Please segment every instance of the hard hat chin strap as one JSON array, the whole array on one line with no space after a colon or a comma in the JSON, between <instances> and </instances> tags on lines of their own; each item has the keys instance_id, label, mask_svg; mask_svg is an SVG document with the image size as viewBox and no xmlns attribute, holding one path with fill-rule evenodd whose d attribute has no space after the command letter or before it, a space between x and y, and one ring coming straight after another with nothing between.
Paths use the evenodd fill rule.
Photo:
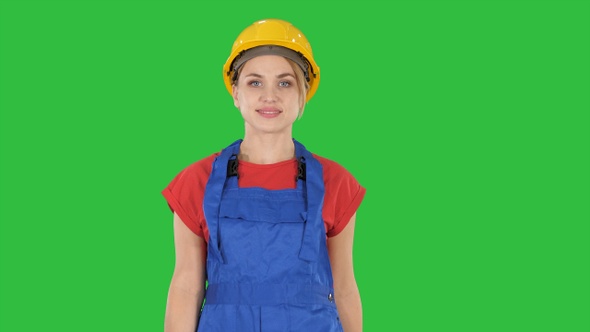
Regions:
<instances>
[{"instance_id":1,"label":"hard hat chin strap","mask_svg":"<svg viewBox=\"0 0 590 332\"><path fill-rule=\"evenodd\" d=\"M310 65L308 60L300 53L292 50L288 48L276 45L262 45L242 51L234 59L230 67L233 71L232 82L236 82L239 68L247 61L258 56L267 55L277 55L282 56L294 62L302 69L306 79L306 81L310 82L309 71Z\"/></svg>"}]
</instances>

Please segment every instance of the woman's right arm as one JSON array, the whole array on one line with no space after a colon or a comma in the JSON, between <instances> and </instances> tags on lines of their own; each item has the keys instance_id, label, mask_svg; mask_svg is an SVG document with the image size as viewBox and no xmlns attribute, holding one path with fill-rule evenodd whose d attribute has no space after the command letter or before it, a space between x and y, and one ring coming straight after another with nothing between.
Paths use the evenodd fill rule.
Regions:
<instances>
[{"instance_id":1,"label":"woman's right arm","mask_svg":"<svg viewBox=\"0 0 590 332\"><path fill-rule=\"evenodd\" d=\"M168 296L165 319L165 332L194 332L196 328L198 316L204 298L206 274L206 244L204 239L193 233L184 223L176 213L174 213L174 238L176 258L174 272L170 286Z\"/></svg>"}]
</instances>

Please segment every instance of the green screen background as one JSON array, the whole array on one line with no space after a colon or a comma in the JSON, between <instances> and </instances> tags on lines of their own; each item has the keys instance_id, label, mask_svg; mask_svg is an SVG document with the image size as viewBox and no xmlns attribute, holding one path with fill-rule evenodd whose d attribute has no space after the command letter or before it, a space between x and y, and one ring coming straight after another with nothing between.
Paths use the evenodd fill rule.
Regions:
<instances>
[{"instance_id":1,"label":"green screen background","mask_svg":"<svg viewBox=\"0 0 590 332\"><path fill-rule=\"evenodd\" d=\"M239 31L260 18L276 17L290 21L307 35L322 73L321 84L302 119L295 124L294 135L313 152L335 160L352 172L368 192L358 212L354 253L356 275L363 302L365 331L590 331L590 1L258 1L125 1L1 1L0 6L0 133L1 137L0 276L0 331L161 331L174 258L171 214L160 191L185 166L218 150L243 135L242 121L222 83L221 68Z\"/></svg>"}]
</instances>

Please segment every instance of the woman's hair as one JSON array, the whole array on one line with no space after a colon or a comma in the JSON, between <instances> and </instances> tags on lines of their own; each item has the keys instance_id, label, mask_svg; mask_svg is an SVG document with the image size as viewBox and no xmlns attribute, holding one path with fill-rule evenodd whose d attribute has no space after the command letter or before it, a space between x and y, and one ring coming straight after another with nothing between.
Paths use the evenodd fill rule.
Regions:
<instances>
[{"instance_id":1,"label":"woman's hair","mask_svg":"<svg viewBox=\"0 0 590 332\"><path fill-rule=\"evenodd\" d=\"M300 107L298 115L298 118L301 118L303 114L306 102L307 91L309 90L309 84L307 81L304 73L300 66L293 61L289 59L285 58L291 67L295 74L295 78L297 86L299 93L299 103ZM242 69L245 67L243 65L238 68L236 77L232 84L235 85L240 77Z\"/></svg>"},{"instance_id":2,"label":"woman's hair","mask_svg":"<svg viewBox=\"0 0 590 332\"><path fill-rule=\"evenodd\" d=\"M298 118L301 118L303 114L306 102L307 91L309 90L309 84L307 81L304 73L300 66L290 59L286 59L294 71L298 89L299 91L299 98L300 110L299 108Z\"/></svg>"}]
</instances>

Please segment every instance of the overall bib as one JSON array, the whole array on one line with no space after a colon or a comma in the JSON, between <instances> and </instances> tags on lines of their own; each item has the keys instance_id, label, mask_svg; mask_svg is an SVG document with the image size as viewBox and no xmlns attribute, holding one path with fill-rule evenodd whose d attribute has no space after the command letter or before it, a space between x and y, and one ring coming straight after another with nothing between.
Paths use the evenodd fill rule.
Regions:
<instances>
[{"instance_id":1,"label":"overall bib","mask_svg":"<svg viewBox=\"0 0 590 332\"><path fill-rule=\"evenodd\" d=\"M326 244L326 236L322 212L324 193L322 166L301 144L294 140L296 156L299 163L299 172L296 189L268 190L261 188L238 188L237 161L241 140L238 140L222 151L215 160L206 188L203 207L210 235L208 244L207 267L208 286L205 296L205 301L197 331L202 332L263 332L272 331L337 332L342 330L334 300L333 279Z\"/></svg>"}]
</instances>

